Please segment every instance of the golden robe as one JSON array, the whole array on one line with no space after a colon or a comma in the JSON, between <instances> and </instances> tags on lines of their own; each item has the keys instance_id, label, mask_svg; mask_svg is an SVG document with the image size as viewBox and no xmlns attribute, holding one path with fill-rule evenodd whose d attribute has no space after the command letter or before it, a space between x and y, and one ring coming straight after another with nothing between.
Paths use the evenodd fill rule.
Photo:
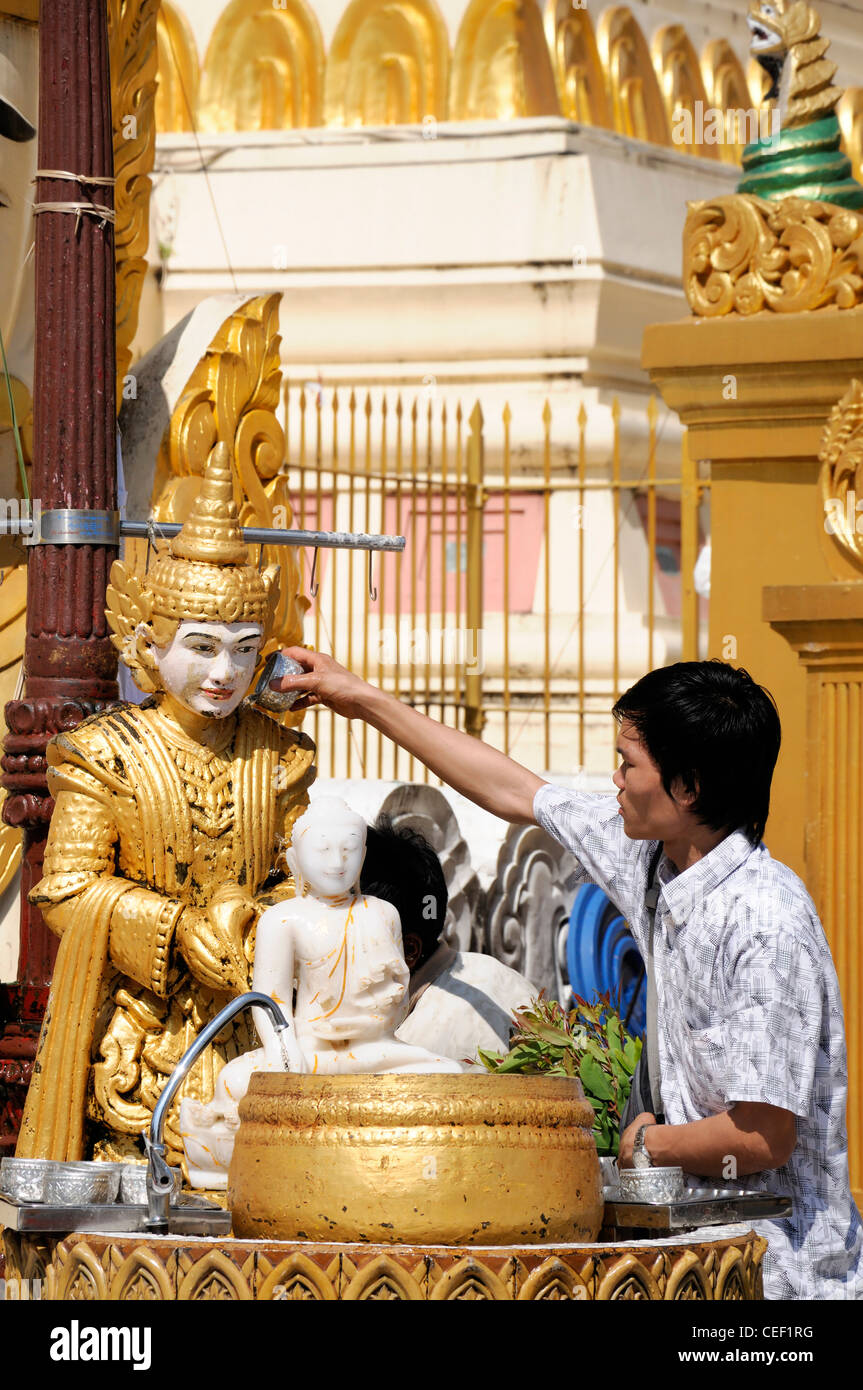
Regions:
<instances>
[{"instance_id":1,"label":"golden robe","mask_svg":"<svg viewBox=\"0 0 863 1390\"><path fill-rule=\"evenodd\" d=\"M107 1155L124 1152L148 1128L156 1102L169 1075L198 1032L231 997L194 979L174 943L174 930L185 906L205 909L215 889L234 882L254 899L273 869L293 823L308 803L307 788L314 777L314 745L306 735L283 727L259 711L243 709L225 720L214 747L198 744L170 717L157 697L140 706L119 705L54 738L48 746L48 785L56 801L47 839L42 878L29 895L61 940L16 1154L70 1160L89 1156L95 1144ZM170 1162L183 1157L176 1116L181 1096L211 1101L216 1077L226 1061L256 1045L250 1015L242 1015L229 1024L194 1066L167 1116L166 1147ZM253 932L245 939L250 976ZM276 892L281 897L293 890L288 884Z\"/></svg>"}]
</instances>

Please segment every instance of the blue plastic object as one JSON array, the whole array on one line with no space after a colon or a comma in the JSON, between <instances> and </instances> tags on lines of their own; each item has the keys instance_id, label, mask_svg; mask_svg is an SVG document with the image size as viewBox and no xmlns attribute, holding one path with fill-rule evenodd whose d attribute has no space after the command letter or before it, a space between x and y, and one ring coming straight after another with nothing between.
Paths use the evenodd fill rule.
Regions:
<instances>
[{"instance_id":1,"label":"blue plastic object","mask_svg":"<svg viewBox=\"0 0 863 1390\"><path fill-rule=\"evenodd\" d=\"M642 957L621 913L598 886L590 884L579 887L570 916L566 947L567 966L571 991L590 1002L596 994L610 994L613 1001L621 997L621 1018L628 1017L627 1030L636 1036L644 1037L646 1010L646 978Z\"/></svg>"}]
</instances>

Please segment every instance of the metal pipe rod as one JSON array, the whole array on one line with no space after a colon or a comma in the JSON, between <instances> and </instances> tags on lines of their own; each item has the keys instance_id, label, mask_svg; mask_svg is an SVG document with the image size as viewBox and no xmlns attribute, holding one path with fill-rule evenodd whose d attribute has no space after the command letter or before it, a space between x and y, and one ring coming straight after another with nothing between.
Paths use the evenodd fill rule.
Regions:
<instances>
[{"instance_id":1,"label":"metal pipe rod","mask_svg":"<svg viewBox=\"0 0 863 1390\"><path fill-rule=\"evenodd\" d=\"M116 545L119 537L139 539L170 539L181 531L181 523L157 523L123 520L109 520L111 513L65 509L60 512L43 512L40 519L25 515L20 517L0 517L0 535L20 535L27 544L92 544ZM248 544L277 546L281 545L356 550L402 552L405 548L405 537L352 533L252 527L242 529L243 540ZM57 518L62 518L62 525L58 525Z\"/></svg>"},{"instance_id":2,"label":"metal pipe rod","mask_svg":"<svg viewBox=\"0 0 863 1390\"><path fill-rule=\"evenodd\" d=\"M339 532L276 529L251 527L242 529L243 540L250 544L308 546L324 548L378 551L403 551L405 547L405 537ZM131 538L148 539L148 522L120 521L120 536ZM182 529L179 523L152 523L157 539L174 537Z\"/></svg>"},{"instance_id":3,"label":"metal pipe rod","mask_svg":"<svg viewBox=\"0 0 863 1390\"><path fill-rule=\"evenodd\" d=\"M290 1026L282 1011L271 997L261 992L250 991L234 999L207 1024L177 1064L160 1096L153 1113L149 1134L144 1136L148 1160L147 1186L149 1215L147 1230L167 1232L170 1202L173 1180L171 1170L164 1157L164 1126L168 1107L196 1059L212 1040L236 1014L250 1007L262 1007L270 1013L277 1035Z\"/></svg>"}]
</instances>

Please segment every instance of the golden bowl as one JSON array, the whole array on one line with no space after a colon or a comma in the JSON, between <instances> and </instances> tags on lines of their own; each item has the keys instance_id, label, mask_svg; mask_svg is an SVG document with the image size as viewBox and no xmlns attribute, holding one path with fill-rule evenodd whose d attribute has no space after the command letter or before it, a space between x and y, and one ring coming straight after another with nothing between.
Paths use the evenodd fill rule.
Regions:
<instances>
[{"instance_id":1,"label":"golden bowl","mask_svg":"<svg viewBox=\"0 0 863 1390\"><path fill-rule=\"evenodd\" d=\"M318 1076L256 1072L240 1108L240 1124L229 1175L229 1198L235 1236L265 1239L413 1244L492 1245L595 1241L603 1215L602 1181L592 1130L594 1115L578 1080L531 1076L412 1074Z\"/></svg>"}]
</instances>

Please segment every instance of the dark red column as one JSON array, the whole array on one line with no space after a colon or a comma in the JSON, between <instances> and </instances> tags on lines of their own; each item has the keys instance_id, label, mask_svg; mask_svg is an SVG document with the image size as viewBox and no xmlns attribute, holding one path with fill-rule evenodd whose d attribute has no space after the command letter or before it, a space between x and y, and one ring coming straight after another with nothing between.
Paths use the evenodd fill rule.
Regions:
<instances>
[{"instance_id":1,"label":"dark red column","mask_svg":"<svg viewBox=\"0 0 863 1390\"><path fill-rule=\"evenodd\" d=\"M45 749L48 739L117 698L117 662L103 611L107 579L116 551L93 545L37 545L29 549L24 698L7 704L2 783L7 789L3 820L25 830L18 985L6 991L0 1054L0 1152L14 1144L57 943L26 895L39 876L52 805L45 779ZM36 349L34 395L34 454L30 491L43 510L71 508L113 510L116 506L115 303L114 227L87 215L47 210L36 215ZM114 175L106 0L42 0L40 14L39 168L103 177ZM113 209L113 188L54 178L37 180L35 202L90 202Z\"/></svg>"}]
</instances>

